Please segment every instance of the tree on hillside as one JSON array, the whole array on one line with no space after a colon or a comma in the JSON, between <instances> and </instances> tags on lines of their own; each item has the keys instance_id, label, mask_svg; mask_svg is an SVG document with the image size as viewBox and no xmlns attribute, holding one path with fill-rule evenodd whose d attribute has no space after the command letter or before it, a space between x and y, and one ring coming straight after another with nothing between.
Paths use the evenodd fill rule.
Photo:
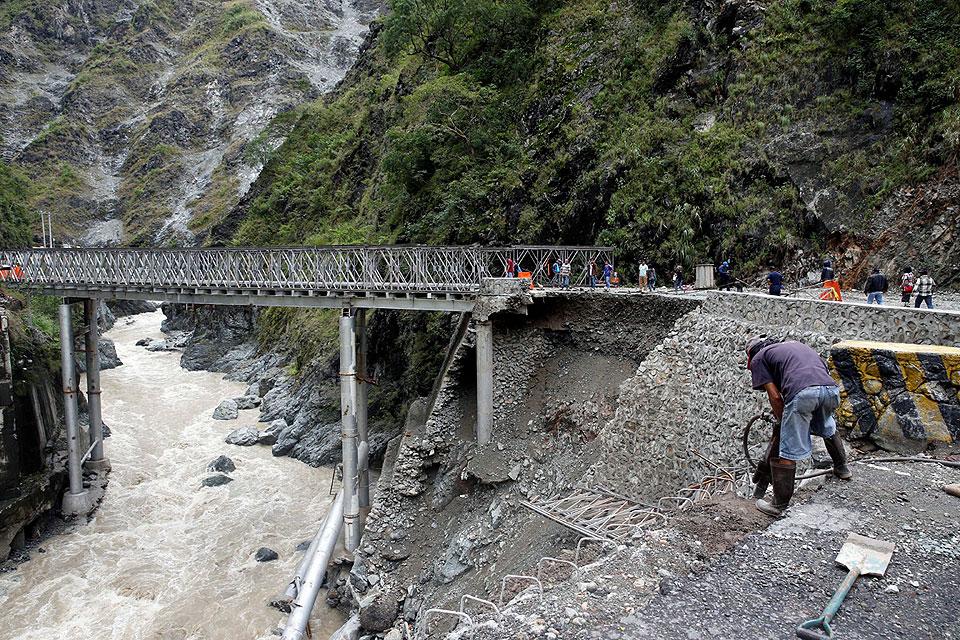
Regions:
<instances>
[{"instance_id":1,"label":"tree on hillside","mask_svg":"<svg viewBox=\"0 0 960 640\"><path fill-rule=\"evenodd\" d=\"M24 247L29 245L31 241L30 227L26 203L27 193L27 183L25 179L4 163L0 161L0 247L5 248Z\"/></svg>"},{"instance_id":2,"label":"tree on hillside","mask_svg":"<svg viewBox=\"0 0 960 640\"><path fill-rule=\"evenodd\" d=\"M392 0L391 9L385 21L384 42L390 52L411 51L447 66L454 74L470 63L488 56L495 58L503 56L514 49L525 39L530 40L530 30L535 16L528 0Z\"/></svg>"}]
</instances>

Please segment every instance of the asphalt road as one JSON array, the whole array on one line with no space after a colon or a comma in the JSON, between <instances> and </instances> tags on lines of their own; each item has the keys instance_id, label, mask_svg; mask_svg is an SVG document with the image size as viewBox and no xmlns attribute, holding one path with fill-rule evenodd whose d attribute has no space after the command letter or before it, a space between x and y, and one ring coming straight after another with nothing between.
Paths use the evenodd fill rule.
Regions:
<instances>
[{"instance_id":1,"label":"asphalt road","mask_svg":"<svg viewBox=\"0 0 960 640\"><path fill-rule=\"evenodd\" d=\"M861 577L842 606L833 626L837 640L960 639L960 500L941 491L944 484L960 482L960 471L932 464L879 463L874 465L855 464L855 479L848 483L830 481L806 501L791 508L787 516L715 559L706 570L674 582L667 593L656 596L643 609L607 629L594 629L594 638L658 638L662 640L779 639L795 637L795 627L805 619L817 617L846 573L833 562L849 531L898 544L885 578Z\"/></svg>"}]
</instances>

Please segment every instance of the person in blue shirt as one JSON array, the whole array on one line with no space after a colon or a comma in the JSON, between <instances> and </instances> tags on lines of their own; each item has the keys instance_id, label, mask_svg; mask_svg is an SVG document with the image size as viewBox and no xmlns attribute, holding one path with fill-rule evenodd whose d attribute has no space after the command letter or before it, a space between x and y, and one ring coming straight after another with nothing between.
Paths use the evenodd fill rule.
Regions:
<instances>
[{"instance_id":1,"label":"person in blue shirt","mask_svg":"<svg viewBox=\"0 0 960 640\"><path fill-rule=\"evenodd\" d=\"M718 288L721 290L730 290L730 269L729 262L724 260L718 268Z\"/></svg>"},{"instance_id":2,"label":"person in blue shirt","mask_svg":"<svg viewBox=\"0 0 960 640\"><path fill-rule=\"evenodd\" d=\"M830 281L835 279L835 273L832 264L832 260L824 260L820 277L820 282L825 282Z\"/></svg>"},{"instance_id":3,"label":"person in blue shirt","mask_svg":"<svg viewBox=\"0 0 960 640\"><path fill-rule=\"evenodd\" d=\"M770 271L766 278L769 284L769 288L768 292L770 295L777 296L781 295L783 279L782 274L773 267L769 267Z\"/></svg>"},{"instance_id":4,"label":"person in blue shirt","mask_svg":"<svg viewBox=\"0 0 960 640\"><path fill-rule=\"evenodd\" d=\"M611 283L611 278L613 274L613 267L609 262L605 262L602 273L605 284L605 288L609 291Z\"/></svg>"}]
</instances>

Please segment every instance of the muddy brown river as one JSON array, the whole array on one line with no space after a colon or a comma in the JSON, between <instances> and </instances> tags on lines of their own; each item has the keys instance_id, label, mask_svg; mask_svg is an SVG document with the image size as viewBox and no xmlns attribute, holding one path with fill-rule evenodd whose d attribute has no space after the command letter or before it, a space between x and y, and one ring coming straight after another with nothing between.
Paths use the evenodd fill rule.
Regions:
<instances>
[{"instance_id":1,"label":"muddy brown river","mask_svg":"<svg viewBox=\"0 0 960 640\"><path fill-rule=\"evenodd\" d=\"M0 575L0 640L203 640L271 638L286 616L266 605L284 589L302 555L294 547L313 536L329 501L330 470L313 468L289 458L274 458L268 446L240 447L224 444L225 435L239 426L256 424L257 411L241 411L239 420L217 421L210 416L221 399L242 395L245 387L214 373L185 371L179 367L180 353L152 353L134 344L140 337L160 337L161 312L120 319L107 335L114 340L123 366L102 373L104 421L113 429L104 446L113 466L106 497L90 523L42 542L46 553L32 552L32 559L13 572ZM200 488L207 463L224 453L237 464L230 483L222 487ZM312 625L315 638L327 638L342 622L321 603ZM261 545L278 551L279 561L256 563L254 553Z\"/></svg>"}]
</instances>

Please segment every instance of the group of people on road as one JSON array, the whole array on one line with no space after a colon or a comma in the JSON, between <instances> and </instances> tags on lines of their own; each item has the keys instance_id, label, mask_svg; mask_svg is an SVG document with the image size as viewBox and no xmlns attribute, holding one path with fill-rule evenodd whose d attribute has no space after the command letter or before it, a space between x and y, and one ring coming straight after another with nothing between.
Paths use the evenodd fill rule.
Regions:
<instances>
[{"instance_id":1,"label":"group of people on road","mask_svg":"<svg viewBox=\"0 0 960 640\"><path fill-rule=\"evenodd\" d=\"M911 297L915 299L913 307L918 308L925 304L928 309L933 309L933 294L937 284L926 268L920 270L919 276L914 274L912 267L907 266L901 275L900 280L901 303L905 307L909 307L911 303ZM886 276L879 267L875 267L868 278L864 287L864 292L867 296L867 304L884 305L884 295L889 291L889 282Z\"/></svg>"},{"instance_id":2,"label":"group of people on road","mask_svg":"<svg viewBox=\"0 0 960 640\"><path fill-rule=\"evenodd\" d=\"M921 269L918 276L908 265L900 276L900 293L903 306L910 306L912 300L914 307L919 308L924 304L929 309L934 309L933 298L936 283L926 268ZM586 285L593 290L602 281L607 290L620 284L620 276L609 261L604 261L602 267L594 260L589 260L585 267L584 274ZM890 286L889 280L879 267L875 267L866 280L863 290L867 297L867 304L883 305ZM549 285L565 289L571 288L572 267L570 258L562 259L558 257L545 265L549 278ZM721 290L730 290L733 286L742 291L743 282L734 278L730 261L725 258L717 268L717 287ZM638 268L638 285L641 290L655 291L659 279L656 269L641 259ZM765 277L768 295L779 296L783 294L785 275L771 265ZM818 284L832 291L840 291L832 261L824 259ZM671 280L674 291L683 291L685 282L682 265L677 265L673 271ZM512 258L507 258L505 271L508 277L519 277L521 273L520 265ZM838 299L840 297L830 298L820 295L824 299Z\"/></svg>"},{"instance_id":3,"label":"group of people on road","mask_svg":"<svg viewBox=\"0 0 960 640\"><path fill-rule=\"evenodd\" d=\"M549 276L549 286L559 287L568 290L571 286L572 266L570 258L562 259L558 257L552 261L545 262L545 268ZM596 260L590 260L586 265L584 273L587 285L591 288L596 288L600 277L604 283L607 290L617 283L618 279L617 275L609 261L605 261L602 268L598 265ZM505 262L505 277L519 278L522 272L518 262L512 258L508 257Z\"/></svg>"},{"instance_id":4,"label":"group of people on road","mask_svg":"<svg viewBox=\"0 0 960 640\"><path fill-rule=\"evenodd\" d=\"M912 267L907 266L900 277L901 301L904 307L909 307L913 298L915 309L925 305L929 309L934 309L933 294L937 284L926 268L921 269L919 275L915 275ZM883 305L890 286L889 280L879 267L874 267L866 280L863 290L868 304ZM783 274L771 265L765 278L769 295L778 296L782 294L784 278ZM832 261L824 260L818 284L839 289ZM720 280L723 289L723 263L718 271L721 275Z\"/></svg>"}]
</instances>

